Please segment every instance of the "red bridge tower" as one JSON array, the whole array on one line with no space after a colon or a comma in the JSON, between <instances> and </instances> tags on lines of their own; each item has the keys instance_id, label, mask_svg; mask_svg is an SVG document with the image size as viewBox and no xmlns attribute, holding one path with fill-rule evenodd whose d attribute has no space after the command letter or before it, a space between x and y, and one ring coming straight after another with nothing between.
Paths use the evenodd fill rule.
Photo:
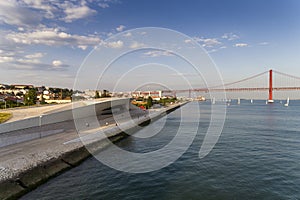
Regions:
<instances>
[{"instance_id":1,"label":"red bridge tower","mask_svg":"<svg viewBox=\"0 0 300 200\"><path fill-rule=\"evenodd\" d=\"M268 103L274 103L273 96L273 75L272 77L273 73L272 69L270 70L269 71L269 96Z\"/></svg>"}]
</instances>

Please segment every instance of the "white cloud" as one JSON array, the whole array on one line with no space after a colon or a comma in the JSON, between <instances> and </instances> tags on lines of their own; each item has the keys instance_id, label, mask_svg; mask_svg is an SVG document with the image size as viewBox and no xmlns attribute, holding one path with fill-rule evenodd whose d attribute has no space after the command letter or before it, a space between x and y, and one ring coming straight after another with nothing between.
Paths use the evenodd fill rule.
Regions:
<instances>
[{"instance_id":1,"label":"white cloud","mask_svg":"<svg viewBox=\"0 0 300 200\"><path fill-rule=\"evenodd\" d=\"M209 39L204 39L203 42L203 46L206 47L214 47L214 46L222 44L222 43L217 40L216 38L211 38L213 39L207 38Z\"/></svg>"},{"instance_id":2,"label":"white cloud","mask_svg":"<svg viewBox=\"0 0 300 200\"><path fill-rule=\"evenodd\" d=\"M31 59L34 58L40 58L44 56L44 54L40 52L32 54L30 54L25 56L25 58Z\"/></svg>"},{"instance_id":3,"label":"white cloud","mask_svg":"<svg viewBox=\"0 0 300 200\"><path fill-rule=\"evenodd\" d=\"M37 60L25 60L19 59L18 61L10 63L7 67L8 69L19 70L27 70L50 71L61 71L66 70L69 65L63 64L55 66L53 64L43 63Z\"/></svg>"},{"instance_id":4,"label":"white cloud","mask_svg":"<svg viewBox=\"0 0 300 200\"><path fill-rule=\"evenodd\" d=\"M0 56L0 63L5 63L10 62L14 60L14 58L9 56Z\"/></svg>"},{"instance_id":5,"label":"white cloud","mask_svg":"<svg viewBox=\"0 0 300 200\"><path fill-rule=\"evenodd\" d=\"M85 5L81 5L83 6L79 6L69 7L65 8L64 13L67 15L62 19L66 22L71 22L75 20L85 18L98 12L95 11L97 10L94 10Z\"/></svg>"},{"instance_id":6,"label":"white cloud","mask_svg":"<svg viewBox=\"0 0 300 200\"><path fill-rule=\"evenodd\" d=\"M1 0L3 1L0 1L0 23L1 21L7 24L19 26L33 26L39 24L42 18L41 14L35 11L33 11L28 8L24 6L21 6L20 2L13 0L9 1L5 0Z\"/></svg>"},{"instance_id":7,"label":"white cloud","mask_svg":"<svg viewBox=\"0 0 300 200\"><path fill-rule=\"evenodd\" d=\"M130 32L125 33L123 36L126 37L131 37L132 35L132 33Z\"/></svg>"},{"instance_id":8,"label":"white cloud","mask_svg":"<svg viewBox=\"0 0 300 200\"><path fill-rule=\"evenodd\" d=\"M136 41L134 41L130 46L131 49L133 49L141 48L145 45L142 43L140 43Z\"/></svg>"},{"instance_id":9,"label":"white cloud","mask_svg":"<svg viewBox=\"0 0 300 200\"><path fill-rule=\"evenodd\" d=\"M149 51L144 53L145 56L149 57L153 57L168 56L173 56L175 55L171 53L173 52L167 51L153 50L154 51Z\"/></svg>"},{"instance_id":10,"label":"white cloud","mask_svg":"<svg viewBox=\"0 0 300 200\"><path fill-rule=\"evenodd\" d=\"M0 0L0 23L2 22L11 25L23 27L27 27L36 28L36 26L42 26L42 20L46 19L55 21L60 20L67 22L72 22L76 20L86 18L98 12L91 7L97 2L99 6L103 8L108 8L110 4L118 3L117 1L105 0L84 0L76 1L72 0L68 1L53 0L49 1L45 0Z\"/></svg>"},{"instance_id":11,"label":"white cloud","mask_svg":"<svg viewBox=\"0 0 300 200\"><path fill-rule=\"evenodd\" d=\"M54 16L55 16L53 12L57 9L56 8L50 4L49 3L48 1L38 0L23 0L23 2L27 5L25 6L30 6L32 8L40 10L44 12L44 17L47 18L54 18Z\"/></svg>"},{"instance_id":12,"label":"white cloud","mask_svg":"<svg viewBox=\"0 0 300 200\"><path fill-rule=\"evenodd\" d=\"M109 6L109 4L105 3L99 3L99 5L98 3L99 7L104 8L108 8Z\"/></svg>"},{"instance_id":13,"label":"white cloud","mask_svg":"<svg viewBox=\"0 0 300 200\"><path fill-rule=\"evenodd\" d=\"M267 42L262 42L258 44L264 46L265 45L269 45L269 43Z\"/></svg>"},{"instance_id":14,"label":"white cloud","mask_svg":"<svg viewBox=\"0 0 300 200\"><path fill-rule=\"evenodd\" d=\"M226 33L221 37L224 39L226 39L230 41L235 40L241 38L239 36L233 33Z\"/></svg>"},{"instance_id":15,"label":"white cloud","mask_svg":"<svg viewBox=\"0 0 300 200\"><path fill-rule=\"evenodd\" d=\"M218 49L212 49L207 52L209 53L213 53L218 51Z\"/></svg>"},{"instance_id":16,"label":"white cloud","mask_svg":"<svg viewBox=\"0 0 300 200\"><path fill-rule=\"evenodd\" d=\"M192 43L192 40L191 39L187 39L183 41L186 43Z\"/></svg>"},{"instance_id":17,"label":"white cloud","mask_svg":"<svg viewBox=\"0 0 300 200\"><path fill-rule=\"evenodd\" d=\"M224 49L228 48L225 46L221 46L216 48L212 48L206 51L209 53L214 53L219 51L223 49Z\"/></svg>"},{"instance_id":18,"label":"white cloud","mask_svg":"<svg viewBox=\"0 0 300 200\"><path fill-rule=\"evenodd\" d=\"M23 44L27 45L34 44L41 44L51 46L70 46L79 48L84 49L88 46L94 46L98 45L101 41L99 37L91 35L92 36L85 36L68 34L68 33L57 30L59 29L46 28L44 28L46 29L29 32L22 33L24 32L19 33L13 32L6 35L6 39L12 42L19 44Z\"/></svg>"},{"instance_id":19,"label":"white cloud","mask_svg":"<svg viewBox=\"0 0 300 200\"><path fill-rule=\"evenodd\" d=\"M194 37L193 39L198 42L204 47L206 47L210 48L223 44L216 38L204 38Z\"/></svg>"},{"instance_id":20,"label":"white cloud","mask_svg":"<svg viewBox=\"0 0 300 200\"><path fill-rule=\"evenodd\" d=\"M110 6L110 4L116 4L121 2L118 0L98 0L99 3L98 4L99 7L103 8L103 9L111 7ZM91 2L96 1L94 0L88 0Z\"/></svg>"},{"instance_id":21,"label":"white cloud","mask_svg":"<svg viewBox=\"0 0 300 200\"><path fill-rule=\"evenodd\" d=\"M249 45L245 43L237 43L233 46L236 47L247 47Z\"/></svg>"},{"instance_id":22,"label":"white cloud","mask_svg":"<svg viewBox=\"0 0 300 200\"><path fill-rule=\"evenodd\" d=\"M26 64L37 64L41 63L39 59L25 59L21 58L17 60L19 63Z\"/></svg>"},{"instance_id":23,"label":"white cloud","mask_svg":"<svg viewBox=\"0 0 300 200\"><path fill-rule=\"evenodd\" d=\"M112 48L122 48L124 45L123 41L119 40L118 41L110 42L106 43L106 46Z\"/></svg>"},{"instance_id":24,"label":"white cloud","mask_svg":"<svg viewBox=\"0 0 300 200\"><path fill-rule=\"evenodd\" d=\"M53 66L55 67L59 67L63 64L62 61L58 60L54 60L52 63Z\"/></svg>"},{"instance_id":25,"label":"white cloud","mask_svg":"<svg viewBox=\"0 0 300 200\"><path fill-rule=\"evenodd\" d=\"M15 57L16 54L23 54L23 51L17 50L14 45L10 50L10 47L4 45L7 45L3 43L2 42L3 47L5 47L4 49L0 49L0 56L3 57ZM0 39L0 45L1 43L1 37Z\"/></svg>"},{"instance_id":26,"label":"white cloud","mask_svg":"<svg viewBox=\"0 0 300 200\"><path fill-rule=\"evenodd\" d=\"M110 37L114 35L114 33L110 32L106 34L108 38L109 37Z\"/></svg>"},{"instance_id":27,"label":"white cloud","mask_svg":"<svg viewBox=\"0 0 300 200\"><path fill-rule=\"evenodd\" d=\"M64 64L59 60L55 60L50 64L41 62L40 57L41 59L41 54L39 53L35 53L37 54L33 54L27 55L23 57L18 56L12 57L4 56L0 56L0 64L5 64L1 66L9 70L29 70L50 71L57 70L61 71L66 69L70 65Z\"/></svg>"},{"instance_id":28,"label":"white cloud","mask_svg":"<svg viewBox=\"0 0 300 200\"><path fill-rule=\"evenodd\" d=\"M121 25L115 29L119 32L122 32L125 28L125 26L124 25Z\"/></svg>"},{"instance_id":29,"label":"white cloud","mask_svg":"<svg viewBox=\"0 0 300 200\"><path fill-rule=\"evenodd\" d=\"M86 45L78 45L78 49L79 48L83 50L85 50L89 47Z\"/></svg>"}]
</instances>

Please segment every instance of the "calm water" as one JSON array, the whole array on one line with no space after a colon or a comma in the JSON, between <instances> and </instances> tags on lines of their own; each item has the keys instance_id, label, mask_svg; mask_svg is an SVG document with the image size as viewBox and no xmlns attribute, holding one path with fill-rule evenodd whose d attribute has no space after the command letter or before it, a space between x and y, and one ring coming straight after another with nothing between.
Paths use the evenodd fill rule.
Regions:
<instances>
[{"instance_id":1,"label":"calm water","mask_svg":"<svg viewBox=\"0 0 300 200\"><path fill-rule=\"evenodd\" d=\"M228 107L225 125L221 137L211 153L203 159L199 159L198 155L208 124L209 115L208 111L209 107L208 103L200 103L201 117L198 134L188 151L175 162L167 167L157 171L141 174L132 174L113 170L100 163L95 158L90 158L79 166L55 178L23 197L23 199L144 199L273 199L300 199L300 102L291 101L289 107L285 107L281 104L265 105L265 101L254 101L254 105L246 101L242 101L240 105L232 105ZM170 141L177 129L180 119L180 109L169 115L166 121L167 126L162 132L148 140L144 139L128 138L122 141L118 145L127 150L138 152L148 152L162 147ZM197 106L197 102L186 104L186 108L193 110ZM156 121L154 126L162 122Z\"/></svg>"}]
</instances>

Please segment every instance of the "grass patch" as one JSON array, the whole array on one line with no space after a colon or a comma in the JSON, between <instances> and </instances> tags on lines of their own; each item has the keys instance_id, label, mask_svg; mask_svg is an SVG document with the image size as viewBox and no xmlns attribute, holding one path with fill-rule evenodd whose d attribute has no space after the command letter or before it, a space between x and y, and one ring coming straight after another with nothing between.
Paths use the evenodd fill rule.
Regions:
<instances>
[{"instance_id":1,"label":"grass patch","mask_svg":"<svg viewBox=\"0 0 300 200\"><path fill-rule=\"evenodd\" d=\"M0 113L0 124L6 122L8 120L12 117L12 113Z\"/></svg>"}]
</instances>

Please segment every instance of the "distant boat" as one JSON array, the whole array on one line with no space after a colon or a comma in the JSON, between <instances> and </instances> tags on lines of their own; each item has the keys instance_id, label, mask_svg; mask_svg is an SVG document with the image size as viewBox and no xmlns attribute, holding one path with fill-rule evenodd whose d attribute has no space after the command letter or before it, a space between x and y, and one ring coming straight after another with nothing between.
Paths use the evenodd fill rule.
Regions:
<instances>
[{"instance_id":1,"label":"distant boat","mask_svg":"<svg viewBox=\"0 0 300 200\"><path fill-rule=\"evenodd\" d=\"M237 104L238 104L242 103L240 102L240 98L238 98Z\"/></svg>"},{"instance_id":2,"label":"distant boat","mask_svg":"<svg viewBox=\"0 0 300 200\"><path fill-rule=\"evenodd\" d=\"M253 103L253 99L250 100L251 104Z\"/></svg>"},{"instance_id":3,"label":"distant boat","mask_svg":"<svg viewBox=\"0 0 300 200\"><path fill-rule=\"evenodd\" d=\"M212 104L215 104L215 100L216 102L215 97L213 97L212 102Z\"/></svg>"},{"instance_id":4,"label":"distant boat","mask_svg":"<svg viewBox=\"0 0 300 200\"><path fill-rule=\"evenodd\" d=\"M289 98L288 96L286 103L283 105L287 107L289 106Z\"/></svg>"},{"instance_id":5,"label":"distant boat","mask_svg":"<svg viewBox=\"0 0 300 200\"><path fill-rule=\"evenodd\" d=\"M267 103L274 103L274 100L273 99L269 99L268 101L267 99Z\"/></svg>"}]
</instances>

